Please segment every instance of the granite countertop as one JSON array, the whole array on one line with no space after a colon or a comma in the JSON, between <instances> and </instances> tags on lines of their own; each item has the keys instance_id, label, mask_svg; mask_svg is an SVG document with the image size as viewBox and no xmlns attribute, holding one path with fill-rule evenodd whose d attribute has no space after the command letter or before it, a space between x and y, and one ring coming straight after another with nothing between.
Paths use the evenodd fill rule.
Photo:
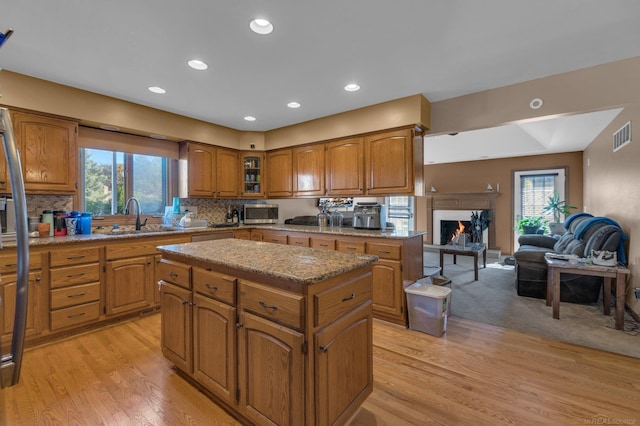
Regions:
<instances>
[{"instance_id":1,"label":"granite countertop","mask_svg":"<svg viewBox=\"0 0 640 426\"><path fill-rule=\"evenodd\" d=\"M378 238L401 239L405 239L426 234L426 231L404 231L392 229L378 230L357 229L350 227L325 227L302 225L280 224L272 225L254 225L255 228L283 231L298 232L320 233L338 236L348 236L361 237Z\"/></svg>"},{"instance_id":2,"label":"granite countertop","mask_svg":"<svg viewBox=\"0 0 640 426\"><path fill-rule=\"evenodd\" d=\"M161 246L157 247L161 252L180 256L189 259L227 267L247 272L262 274L278 279L296 282L309 285L348 272L375 262L378 258L377 256L361 254L353 254L334 251L236 239L226 239Z\"/></svg>"}]
</instances>

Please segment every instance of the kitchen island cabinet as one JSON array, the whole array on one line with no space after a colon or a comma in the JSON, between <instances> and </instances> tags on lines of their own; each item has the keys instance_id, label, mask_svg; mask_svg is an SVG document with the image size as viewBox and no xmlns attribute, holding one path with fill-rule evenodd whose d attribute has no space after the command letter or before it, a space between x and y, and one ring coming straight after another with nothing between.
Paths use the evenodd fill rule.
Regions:
<instances>
[{"instance_id":1,"label":"kitchen island cabinet","mask_svg":"<svg viewBox=\"0 0 640 426\"><path fill-rule=\"evenodd\" d=\"M173 245L158 247L168 268L177 270L162 275L162 351L191 382L205 391L210 397L252 424L265 425L313 425L346 424L372 390L372 342L371 267L378 257L364 254L358 255L295 246L234 239ZM184 281L186 274L175 269L191 272L189 284ZM260 256L247 256L247 253L260 253Z\"/></svg>"}]
</instances>

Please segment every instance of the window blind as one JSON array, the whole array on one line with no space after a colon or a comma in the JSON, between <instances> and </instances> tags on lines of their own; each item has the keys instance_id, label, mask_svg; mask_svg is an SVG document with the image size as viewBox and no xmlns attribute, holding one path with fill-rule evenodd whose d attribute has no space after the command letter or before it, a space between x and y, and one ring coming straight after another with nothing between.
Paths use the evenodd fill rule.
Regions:
<instances>
[{"instance_id":1,"label":"window blind","mask_svg":"<svg viewBox=\"0 0 640 426\"><path fill-rule=\"evenodd\" d=\"M150 138L91 128L80 126L78 132L78 142L79 148L93 148L133 154L140 154L175 159L179 159L179 148L178 143L170 141L154 139Z\"/></svg>"}]
</instances>

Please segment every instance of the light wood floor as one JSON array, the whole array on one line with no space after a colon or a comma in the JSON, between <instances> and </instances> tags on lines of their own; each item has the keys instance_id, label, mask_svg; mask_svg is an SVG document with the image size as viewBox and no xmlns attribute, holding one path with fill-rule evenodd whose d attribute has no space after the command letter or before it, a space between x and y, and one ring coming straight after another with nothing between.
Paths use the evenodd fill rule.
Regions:
<instances>
[{"instance_id":1,"label":"light wood floor","mask_svg":"<svg viewBox=\"0 0 640 426\"><path fill-rule=\"evenodd\" d=\"M374 322L374 391L353 420L351 425L497 425L640 424L640 360L449 317L447 331L441 339L378 321ZM233 425L238 423L179 377L160 352L159 315L152 315L87 334L28 350L23 365L23 374L19 386L0 391L0 425Z\"/></svg>"}]
</instances>

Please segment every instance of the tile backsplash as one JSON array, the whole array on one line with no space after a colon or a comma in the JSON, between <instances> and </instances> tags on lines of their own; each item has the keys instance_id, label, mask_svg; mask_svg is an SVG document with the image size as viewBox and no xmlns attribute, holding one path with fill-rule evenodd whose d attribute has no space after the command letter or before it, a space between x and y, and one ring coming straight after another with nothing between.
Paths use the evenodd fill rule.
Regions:
<instances>
[{"instance_id":1,"label":"tile backsplash","mask_svg":"<svg viewBox=\"0 0 640 426\"><path fill-rule=\"evenodd\" d=\"M28 216L33 217L40 216L43 210L56 210L73 211L73 195L31 195L27 194L25 198L27 206Z\"/></svg>"}]
</instances>

